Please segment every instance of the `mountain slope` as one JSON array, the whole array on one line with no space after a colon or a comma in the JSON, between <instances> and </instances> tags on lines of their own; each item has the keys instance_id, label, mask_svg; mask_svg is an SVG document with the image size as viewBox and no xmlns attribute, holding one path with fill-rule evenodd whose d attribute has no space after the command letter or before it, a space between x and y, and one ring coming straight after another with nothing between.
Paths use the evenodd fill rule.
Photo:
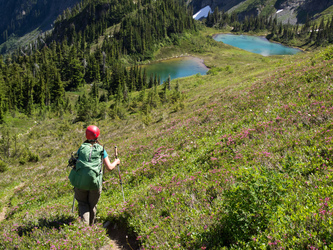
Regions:
<instances>
[{"instance_id":1,"label":"mountain slope","mask_svg":"<svg viewBox=\"0 0 333 250\"><path fill-rule=\"evenodd\" d=\"M194 12L208 5L214 10L216 6L221 10L238 13L241 19L247 16L253 15L256 16L260 14L269 15L273 15L277 14L278 20L284 23L289 22L293 24L300 23L305 23L307 16L310 18L318 18L322 12L328 8L333 5L333 0L308 0L310 1L302 0L260 0L262 1L254 0L194 0L190 2L194 8Z\"/></svg>"},{"instance_id":2,"label":"mountain slope","mask_svg":"<svg viewBox=\"0 0 333 250\"><path fill-rule=\"evenodd\" d=\"M7 41L11 38L21 37L37 29L39 33L52 29L53 23L56 19L58 15L62 13L66 9L72 7L80 1L78 0L30 0L0 0L0 44L1 44ZM2 53L6 52L6 48L2 48ZM9 43L6 47L10 47ZM29 40L25 42L26 44ZM37 35L34 35L35 38Z\"/></svg>"},{"instance_id":3,"label":"mountain slope","mask_svg":"<svg viewBox=\"0 0 333 250\"><path fill-rule=\"evenodd\" d=\"M59 14L69 7L71 7L75 4L79 2L78 0L61 0L53 1L55 0L35 1L27 1L21 0L17 1L11 0L0 0L0 17L1 15L0 24L0 34L3 35L5 31L9 37L13 33L20 36L38 27L43 31L51 29L53 22Z\"/></svg>"},{"instance_id":4,"label":"mountain slope","mask_svg":"<svg viewBox=\"0 0 333 250\"><path fill-rule=\"evenodd\" d=\"M53 24L59 14L62 14L65 9L70 8L79 2L78 0L60 1L49 0L41 1L22 0L18 1L10 0L0 0L0 6L4 6L0 10L0 52L3 54L7 53L34 41L38 36L42 32L53 28ZM323 12L333 4L333 0L315 0L307 1L303 0L299 1L294 0L290 1L278 0L264 0L260 1L254 0L194 0L189 2L193 7L193 14L208 5L214 10L217 6L220 10L231 11L238 13L240 20L247 15L257 15L261 14L268 15L276 15L281 22L285 23L304 23L309 15L310 18L316 18L326 14ZM85 6L89 1L83 1L81 6ZM118 4L118 0L111 4ZM70 9L67 13L71 13ZM108 5L111 3L104 3ZM116 11L111 12L116 13Z\"/></svg>"}]
</instances>

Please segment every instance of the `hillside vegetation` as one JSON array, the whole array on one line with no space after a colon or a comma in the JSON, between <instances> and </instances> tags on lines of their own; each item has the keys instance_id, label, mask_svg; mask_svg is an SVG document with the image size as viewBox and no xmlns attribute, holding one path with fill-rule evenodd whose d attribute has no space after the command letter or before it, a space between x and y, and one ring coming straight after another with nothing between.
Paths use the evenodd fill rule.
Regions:
<instances>
[{"instance_id":1,"label":"hillside vegetation","mask_svg":"<svg viewBox=\"0 0 333 250\"><path fill-rule=\"evenodd\" d=\"M77 246L84 248L99 248L107 243L106 233L100 226L88 228L77 222L77 215L71 213L72 189L67 178L69 171L65 166L71 151L75 151L84 139L84 128L91 123L98 125L102 130L101 140L112 157L113 146L118 146L126 202L123 201L116 171L106 174L104 189L98 208L99 223L110 221L127 229L127 234L135 239L142 249L162 248L199 249L243 248L268 246L272 248L332 248L332 208L331 199L333 178L331 174L332 158L332 47L312 54L266 58L238 50L226 50L226 45L211 51L201 56L214 66L207 76L195 76L171 82L174 89L177 81L182 92L186 97L183 109L177 111L166 105L155 109L152 121L148 126L137 114L122 120L93 120L72 124L73 115L66 113L61 118L46 117L35 123L24 117L8 117L7 126L2 126L2 159L17 154L7 166L7 170L1 173L1 203L7 214L1 224L0 248L69 248ZM22 118L27 119L28 123L21 122Z\"/></svg>"},{"instance_id":2,"label":"hillside vegetation","mask_svg":"<svg viewBox=\"0 0 333 250\"><path fill-rule=\"evenodd\" d=\"M59 15L54 31L26 48L0 59L0 249L110 249L115 242L109 240L120 237L125 249L328 249L333 248L332 220L333 150L333 46L323 47L333 42L327 31L333 28L332 18L322 21L326 32L319 33L322 43L312 44L310 51L290 56L263 57L214 41L212 34L228 30L229 24L219 29L218 25L224 14L216 12L206 20L212 21L213 29L191 19L191 10L185 7L185 2L170 0L125 1L122 5L116 0L87 1ZM71 153L77 149L85 139L84 133L87 125L96 124L101 130L100 140L111 158L117 145L124 191L124 202L117 169L105 174L102 195L98 205L98 224L91 227L84 226L78 218L77 205L72 213L73 191L68 179L70 169L66 166ZM185 54L201 58L209 68L207 75L198 74L187 78L165 80L161 85L158 75L149 75L137 65L153 60L180 56ZM248 27L250 32L264 32L268 20L250 18L240 24L239 28ZM281 25L279 35L290 34L298 29ZM262 20L262 30L252 30L256 21ZM113 16L119 9L122 16ZM238 22L232 14L229 19ZM308 29L303 35L309 37Z\"/></svg>"}]
</instances>

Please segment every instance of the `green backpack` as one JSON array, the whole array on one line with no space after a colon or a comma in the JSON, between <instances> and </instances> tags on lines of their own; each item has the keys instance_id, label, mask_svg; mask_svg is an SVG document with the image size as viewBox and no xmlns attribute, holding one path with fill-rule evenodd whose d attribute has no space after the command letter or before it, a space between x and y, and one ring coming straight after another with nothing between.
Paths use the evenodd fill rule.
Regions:
<instances>
[{"instance_id":1,"label":"green backpack","mask_svg":"<svg viewBox=\"0 0 333 250\"><path fill-rule=\"evenodd\" d=\"M69 179L72 185L77 188L85 190L94 190L99 189L102 185L102 166L104 150L103 146L97 143L93 144L89 143L83 143L79 150L78 158L76 162L76 166L72 169L69 175Z\"/></svg>"}]
</instances>

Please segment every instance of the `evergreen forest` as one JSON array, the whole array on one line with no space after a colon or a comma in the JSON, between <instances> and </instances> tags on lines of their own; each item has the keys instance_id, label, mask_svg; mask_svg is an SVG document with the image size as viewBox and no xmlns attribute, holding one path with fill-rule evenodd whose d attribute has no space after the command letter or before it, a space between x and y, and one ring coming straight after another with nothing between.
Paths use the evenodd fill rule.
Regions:
<instances>
[{"instance_id":1,"label":"evergreen forest","mask_svg":"<svg viewBox=\"0 0 333 250\"><path fill-rule=\"evenodd\" d=\"M31 116L35 111L42 113L46 110L51 110L57 113L74 109L65 95L65 91L76 91L87 83L93 85L90 92L78 99L77 104L78 109L87 110L91 107L84 107L87 98L92 100L88 103L97 102L95 106L100 102L105 102L110 95L115 96L116 101L130 105L129 96L132 91L140 91L159 83L158 76L148 76L135 66L137 62L151 59L155 51L163 44L175 44L183 32L196 32L196 25L191 17L191 9L187 9L184 3L177 1L140 1L136 4L131 1L111 1L107 4L102 1L83 1L71 10L67 9L64 14L59 16L52 33L38 39L32 44L20 49L5 59L1 58L0 71L1 97L1 110L0 121L5 113L17 110ZM92 49L91 44L104 36L103 42ZM105 110L97 110L93 116L98 118ZM128 57L129 62L123 64L121 59ZM99 98L98 91L101 87L103 94ZM83 119L79 110L78 119Z\"/></svg>"}]
</instances>

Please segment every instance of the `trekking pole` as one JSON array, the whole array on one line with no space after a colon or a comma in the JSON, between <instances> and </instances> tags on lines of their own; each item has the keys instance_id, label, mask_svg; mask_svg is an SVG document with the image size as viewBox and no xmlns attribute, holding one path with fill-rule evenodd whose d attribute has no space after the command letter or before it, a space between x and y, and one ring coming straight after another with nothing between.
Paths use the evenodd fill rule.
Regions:
<instances>
[{"instance_id":1,"label":"trekking pole","mask_svg":"<svg viewBox=\"0 0 333 250\"><path fill-rule=\"evenodd\" d=\"M101 162L102 160L102 182L103 184L105 180L104 176L106 172L105 169L105 165L103 160L104 152L104 147L103 145L103 150L102 157Z\"/></svg>"},{"instance_id":2,"label":"trekking pole","mask_svg":"<svg viewBox=\"0 0 333 250\"><path fill-rule=\"evenodd\" d=\"M72 208L72 213L74 213L75 201L75 192L74 194Z\"/></svg>"},{"instance_id":3,"label":"trekking pole","mask_svg":"<svg viewBox=\"0 0 333 250\"><path fill-rule=\"evenodd\" d=\"M118 170L120 182L122 190L123 197L124 203L125 201L125 200L123 188L122 181L120 173L120 168L118 163ZM118 158L117 147L116 145L115 147L115 158L117 159Z\"/></svg>"}]
</instances>

